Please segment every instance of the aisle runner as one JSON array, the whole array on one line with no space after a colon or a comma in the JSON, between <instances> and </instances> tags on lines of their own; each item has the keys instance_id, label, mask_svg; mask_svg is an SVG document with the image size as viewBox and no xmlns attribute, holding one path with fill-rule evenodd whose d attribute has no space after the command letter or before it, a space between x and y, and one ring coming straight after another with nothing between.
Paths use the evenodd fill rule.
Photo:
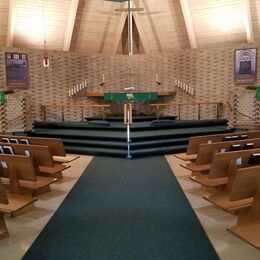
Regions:
<instances>
[{"instance_id":1,"label":"aisle runner","mask_svg":"<svg viewBox=\"0 0 260 260\"><path fill-rule=\"evenodd\" d=\"M131 160L115 158L95 157L72 190L27 253L23 259L123 259L218 259L216 254L200 224L171 171L164 157L153 157Z\"/></svg>"}]
</instances>

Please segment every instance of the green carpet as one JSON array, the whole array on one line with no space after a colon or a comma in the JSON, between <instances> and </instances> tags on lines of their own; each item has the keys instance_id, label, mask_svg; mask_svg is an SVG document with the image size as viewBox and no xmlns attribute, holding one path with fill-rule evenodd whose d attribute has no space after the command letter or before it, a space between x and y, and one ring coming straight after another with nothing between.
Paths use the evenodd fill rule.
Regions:
<instances>
[{"instance_id":1,"label":"green carpet","mask_svg":"<svg viewBox=\"0 0 260 260\"><path fill-rule=\"evenodd\" d=\"M130 160L117 158L95 157L64 201L26 254L23 259L121 259L193 259L218 259L216 254L198 220L167 163L163 156Z\"/></svg>"}]
</instances>

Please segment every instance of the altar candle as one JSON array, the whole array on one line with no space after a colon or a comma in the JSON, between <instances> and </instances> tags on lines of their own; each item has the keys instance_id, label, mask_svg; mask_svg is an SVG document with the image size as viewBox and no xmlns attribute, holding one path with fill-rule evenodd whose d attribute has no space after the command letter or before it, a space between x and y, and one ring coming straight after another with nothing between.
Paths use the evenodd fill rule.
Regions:
<instances>
[{"instance_id":1,"label":"altar candle","mask_svg":"<svg viewBox=\"0 0 260 260\"><path fill-rule=\"evenodd\" d=\"M71 90L69 90L69 97L71 97Z\"/></svg>"},{"instance_id":2,"label":"altar candle","mask_svg":"<svg viewBox=\"0 0 260 260\"><path fill-rule=\"evenodd\" d=\"M74 94L75 96L77 89L76 91L76 86L74 86Z\"/></svg>"},{"instance_id":3,"label":"altar candle","mask_svg":"<svg viewBox=\"0 0 260 260\"><path fill-rule=\"evenodd\" d=\"M105 74L103 74L102 79L102 83L105 83Z\"/></svg>"},{"instance_id":4,"label":"altar candle","mask_svg":"<svg viewBox=\"0 0 260 260\"><path fill-rule=\"evenodd\" d=\"M155 78L156 82L156 83L160 81L159 80L158 73L156 73L156 80Z\"/></svg>"},{"instance_id":5,"label":"altar candle","mask_svg":"<svg viewBox=\"0 0 260 260\"><path fill-rule=\"evenodd\" d=\"M79 91L83 90L82 89L82 86L80 82L79 87Z\"/></svg>"}]
</instances>

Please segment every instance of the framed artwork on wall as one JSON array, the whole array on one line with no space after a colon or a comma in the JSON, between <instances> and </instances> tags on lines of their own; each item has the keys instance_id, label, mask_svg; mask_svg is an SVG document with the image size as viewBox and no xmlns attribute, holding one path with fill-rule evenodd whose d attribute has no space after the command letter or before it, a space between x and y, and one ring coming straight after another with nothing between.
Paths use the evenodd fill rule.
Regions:
<instances>
[{"instance_id":1,"label":"framed artwork on wall","mask_svg":"<svg viewBox=\"0 0 260 260\"><path fill-rule=\"evenodd\" d=\"M255 48L250 48L248 49L236 49L234 55L235 59L234 60L234 80L236 84L240 84L255 83L256 81L257 58L257 49Z\"/></svg>"},{"instance_id":2,"label":"framed artwork on wall","mask_svg":"<svg viewBox=\"0 0 260 260\"><path fill-rule=\"evenodd\" d=\"M5 55L6 75L6 85L7 87L16 88L28 88L30 83L29 79L28 62L28 55L25 53L16 53L6 52Z\"/></svg>"}]
</instances>

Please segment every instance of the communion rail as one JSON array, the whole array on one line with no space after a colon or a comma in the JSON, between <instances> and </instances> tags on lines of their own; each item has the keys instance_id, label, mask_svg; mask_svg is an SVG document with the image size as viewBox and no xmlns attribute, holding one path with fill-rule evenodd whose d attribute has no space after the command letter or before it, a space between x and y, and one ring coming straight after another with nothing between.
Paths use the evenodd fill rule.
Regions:
<instances>
[{"instance_id":1,"label":"communion rail","mask_svg":"<svg viewBox=\"0 0 260 260\"><path fill-rule=\"evenodd\" d=\"M110 108L110 105L101 105L97 104L87 105L69 105L57 104L59 105L54 104L52 105L41 105L41 108L43 112L43 120L46 121L47 117L47 109L61 109L61 115L62 121L65 121L65 114L64 110L67 109L79 109L81 114L81 120L84 121L84 109L88 108L97 109L101 109L102 111L102 115L103 121L105 118L105 110Z\"/></svg>"},{"instance_id":2,"label":"communion rail","mask_svg":"<svg viewBox=\"0 0 260 260\"><path fill-rule=\"evenodd\" d=\"M216 113L216 117L217 119L220 118L220 106L224 105L223 104L223 102L214 102L208 101L210 102L194 102L170 103L160 103L150 104L151 107L156 107L156 111L157 119L159 118L159 114L160 108L173 106L177 108L178 119L181 119L181 110L183 106L187 106L189 105L193 106L197 106L197 114L198 118L196 119L200 120L201 118L201 106L204 105L215 105L217 106Z\"/></svg>"}]
</instances>

